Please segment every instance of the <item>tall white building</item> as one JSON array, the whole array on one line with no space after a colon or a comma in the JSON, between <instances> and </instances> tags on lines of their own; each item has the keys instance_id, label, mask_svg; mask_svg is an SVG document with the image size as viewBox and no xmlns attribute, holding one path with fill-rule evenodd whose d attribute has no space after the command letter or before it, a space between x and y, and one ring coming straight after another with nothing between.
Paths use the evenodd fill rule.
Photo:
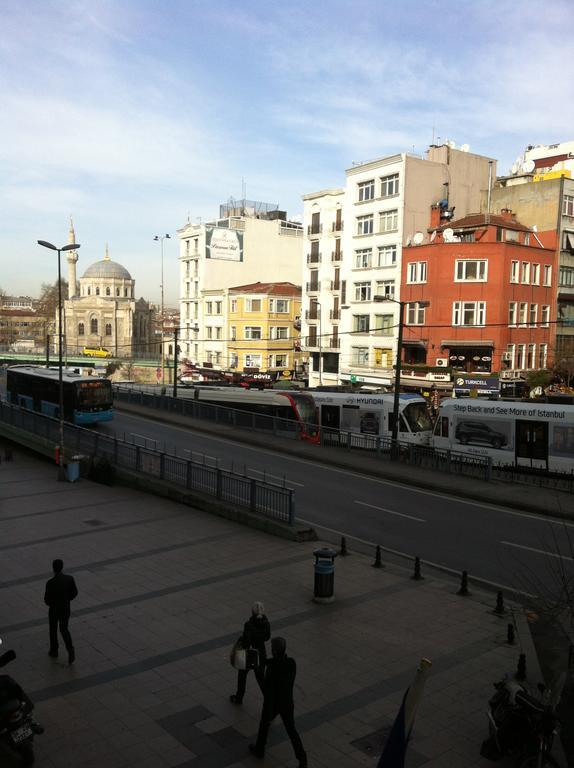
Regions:
<instances>
[{"instance_id":1,"label":"tall white building","mask_svg":"<svg viewBox=\"0 0 574 768\"><path fill-rule=\"evenodd\" d=\"M307 273L303 280L303 349L309 353L309 386L353 382L384 386L392 383L397 340L399 305L389 299L400 300L402 246L416 237L418 242L428 242L430 206L440 200L448 200L444 215L451 215L455 206L457 218L480 210L481 193L489 187L489 173L495 178L494 162L485 157L446 145L430 147L425 158L402 153L354 165L346 171L345 188L325 190L304 196L304 269ZM405 322L424 323L424 307L408 306L406 310Z\"/></svg>"},{"instance_id":2,"label":"tall white building","mask_svg":"<svg viewBox=\"0 0 574 768\"><path fill-rule=\"evenodd\" d=\"M228 368L227 337L227 292L230 287L256 282L291 282L299 286L302 276L301 253L303 231L301 223L287 221L285 213L273 205L244 200L220 206L219 219L199 224L188 223L178 231L180 242L180 345L182 357L201 365L207 363L219 368Z\"/></svg>"}]
</instances>

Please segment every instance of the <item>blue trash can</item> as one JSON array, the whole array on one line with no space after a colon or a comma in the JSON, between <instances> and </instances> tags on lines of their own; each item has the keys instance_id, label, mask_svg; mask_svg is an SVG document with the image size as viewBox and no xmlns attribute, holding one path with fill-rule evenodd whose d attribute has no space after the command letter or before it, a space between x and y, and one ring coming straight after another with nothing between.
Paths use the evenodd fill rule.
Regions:
<instances>
[{"instance_id":1,"label":"blue trash can","mask_svg":"<svg viewBox=\"0 0 574 768\"><path fill-rule=\"evenodd\" d=\"M74 456L68 463L66 468L67 478L68 482L75 482L79 480L80 474L80 462Z\"/></svg>"},{"instance_id":2,"label":"blue trash can","mask_svg":"<svg viewBox=\"0 0 574 768\"><path fill-rule=\"evenodd\" d=\"M315 558L314 571L314 601L321 603L329 603L334 601L334 560L337 555L336 551L329 548L323 548L314 550L313 554Z\"/></svg>"}]
</instances>

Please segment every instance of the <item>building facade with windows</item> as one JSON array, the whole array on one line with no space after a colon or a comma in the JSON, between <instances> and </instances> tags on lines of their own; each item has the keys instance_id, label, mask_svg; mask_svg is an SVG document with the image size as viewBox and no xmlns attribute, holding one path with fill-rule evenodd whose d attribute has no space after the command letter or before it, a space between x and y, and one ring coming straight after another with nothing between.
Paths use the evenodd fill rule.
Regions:
<instances>
[{"instance_id":1,"label":"building facade with windows","mask_svg":"<svg viewBox=\"0 0 574 768\"><path fill-rule=\"evenodd\" d=\"M241 372L253 369L279 376L285 371L293 372L301 371L302 365L300 337L301 295L301 287L288 282L274 283L257 283L229 288L227 300L228 304L227 353L226 357L228 370Z\"/></svg>"},{"instance_id":2,"label":"building facade with windows","mask_svg":"<svg viewBox=\"0 0 574 768\"><path fill-rule=\"evenodd\" d=\"M188 223L178 231L180 242L180 345L182 357L195 364L209 363L215 367L227 368L228 361L226 357L227 293L231 287L255 282L288 281L300 286L302 270L301 263L302 224L288 220L284 211L280 211L276 205L244 200L220 206L219 218L200 224Z\"/></svg>"},{"instance_id":3,"label":"building facade with windows","mask_svg":"<svg viewBox=\"0 0 574 768\"><path fill-rule=\"evenodd\" d=\"M403 245L427 231L429 205L440 200L456 201L458 215L479 209L482 193L488 186L490 159L445 145L430 147L425 158L407 154L398 154L354 165L346 171L346 186L342 189L327 190L304 196L304 255L303 340L310 359L309 374L310 385L355 382L384 386L392 383L397 344L398 306L392 299L400 300L402 252ZM445 208L445 214L452 215L452 208Z\"/></svg>"},{"instance_id":4,"label":"building facade with windows","mask_svg":"<svg viewBox=\"0 0 574 768\"><path fill-rule=\"evenodd\" d=\"M424 365L453 369L453 373L487 373L505 371L523 372L550 366L553 355L552 341L556 316L554 300L556 275L556 253L554 247L544 247L542 238L518 221L508 209L499 215L473 214L445 225L440 223L440 206L433 206L431 213L430 243L403 248L401 296L405 303L402 360L406 366Z\"/></svg>"}]
</instances>

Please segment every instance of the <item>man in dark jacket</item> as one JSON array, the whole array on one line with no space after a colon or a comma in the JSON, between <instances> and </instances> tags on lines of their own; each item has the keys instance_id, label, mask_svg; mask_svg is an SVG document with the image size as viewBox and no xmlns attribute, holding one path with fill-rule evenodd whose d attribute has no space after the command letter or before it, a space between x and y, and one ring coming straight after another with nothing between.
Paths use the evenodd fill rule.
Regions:
<instances>
[{"instance_id":1,"label":"man in dark jacket","mask_svg":"<svg viewBox=\"0 0 574 768\"><path fill-rule=\"evenodd\" d=\"M58 626L68 654L69 665L75 661L75 653L68 625L70 614L70 602L77 596L78 592L73 576L63 573L63 563L62 559L55 559L52 564L54 575L46 584L44 601L49 608L49 625L50 645L49 656L56 658L58 654Z\"/></svg>"},{"instance_id":2,"label":"man in dark jacket","mask_svg":"<svg viewBox=\"0 0 574 768\"><path fill-rule=\"evenodd\" d=\"M274 637L271 642L272 652L272 658L266 662L266 671L264 685L264 701L256 744L249 745L250 752L258 758L263 758L270 725L277 715L280 715L294 750L296 757L299 761L299 768L307 768L307 756L294 723L294 713L293 690L296 674L296 661L286 655L286 640L281 637Z\"/></svg>"},{"instance_id":3,"label":"man in dark jacket","mask_svg":"<svg viewBox=\"0 0 574 768\"><path fill-rule=\"evenodd\" d=\"M270 624L264 613L264 605L260 602L255 602L252 607L252 614L249 620L245 623L241 642L242 648L256 650L258 654L258 663L254 670L255 676L261 690L263 691L265 673L266 651L265 642L270 639ZM238 670L237 693L230 696L230 701L235 704L241 705L245 693L248 670Z\"/></svg>"}]
</instances>

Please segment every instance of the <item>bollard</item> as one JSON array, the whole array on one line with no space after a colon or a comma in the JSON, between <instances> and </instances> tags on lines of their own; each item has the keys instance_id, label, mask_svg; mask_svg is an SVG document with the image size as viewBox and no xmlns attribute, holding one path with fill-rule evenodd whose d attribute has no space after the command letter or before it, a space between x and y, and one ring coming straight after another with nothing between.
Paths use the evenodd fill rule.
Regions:
<instances>
[{"instance_id":1,"label":"bollard","mask_svg":"<svg viewBox=\"0 0 574 768\"><path fill-rule=\"evenodd\" d=\"M515 679L522 681L526 679L526 657L524 653L519 654L519 659L515 676Z\"/></svg>"},{"instance_id":2,"label":"bollard","mask_svg":"<svg viewBox=\"0 0 574 768\"><path fill-rule=\"evenodd\" d=\"M514 625L510 622L507 626L507 638L506 643L510 645L514 645L515 641L515 632Z\"/></svg>"},{"instance_id":3,"label":"bollard","mask_svg":"<svg viewBox=\"0 0 574 768\"><path fill-rule=\"evenodd\" d=\"M376 546L375 560L373 564L372 563L372 567L377 568L382 568L384 567L382 563L381 556L381 551L380 544Z\"/></svg>"},{"instance_id":4,"label":"bollard","mask_svg":"<svg viewBox=\"0 0 574 768\"><path fill-rule=\"evenodd\" d=\"M495 615L503 616L505 613L504 601L503 594L502 590L497 591L496 605L494 611Z\"/></svg>"},{"instance_id":5,"label":"bollard","mask_svg":"<svg viewBox=\"0 0 574 768\"><path fill-rule=\"evenodd\" d=\"M347 548L346 541L346 537L342 535L341 540L341 547L339 553L340 556L346 556L349 554Z\"/></svg>"},{"instance_id":6,"label":"bollard","mask_svg":"<svg viewBox=\"0 0 574 768\"><path fill-rule=\"evenodd\" d=\"M468 587L468 572L463 569L461 579L461 585L456 595L463 596L469 596L470 594Z\"/></svg>"},{"instance_id":7,"label":"bollard","mask_svg":"<svg viewBox=\"0 0 574 768\"><path fill-rule=\"evenodd\" d=\"M13 451L11 446L7 446L5 447L4 456L4 460L5 462L9 462L13 461Z\"/></svg>"},{"instance_id":8,"label":"bollard","mask_svg":"<svg viewBox=\"0 0 574 768\"><path fill-rule=\"evenodd\" d=\"M414 575L413 573L412 579L417 580L421 580L425 577L422 576L421 569L421 564L419 556L415 557L414 570Z\"/></svg>"}]
</instances>

